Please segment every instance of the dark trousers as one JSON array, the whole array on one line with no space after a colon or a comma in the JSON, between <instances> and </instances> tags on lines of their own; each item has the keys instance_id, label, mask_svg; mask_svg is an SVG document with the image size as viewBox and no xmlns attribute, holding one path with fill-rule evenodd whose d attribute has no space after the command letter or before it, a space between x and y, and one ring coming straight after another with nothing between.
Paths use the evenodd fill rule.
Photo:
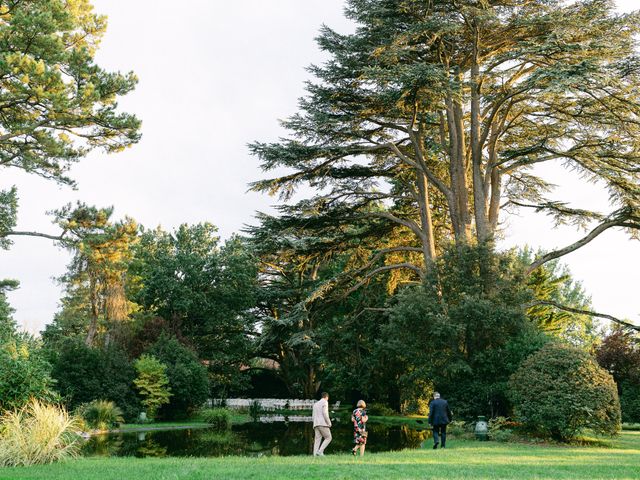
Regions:
<instances>
[{"instance_id":1,"label":"dark trousers","mask_svg":"<svg viewBox=\"0 0 640 480\"><path fill-rule=\"evenodd\" d=\"M434 425L433 428L433 434L434 444L437 445L440 441L442 447L445 447L446 441L446 432L447 426L446 424L444 425Z\"/></svg>"}]
</instances>

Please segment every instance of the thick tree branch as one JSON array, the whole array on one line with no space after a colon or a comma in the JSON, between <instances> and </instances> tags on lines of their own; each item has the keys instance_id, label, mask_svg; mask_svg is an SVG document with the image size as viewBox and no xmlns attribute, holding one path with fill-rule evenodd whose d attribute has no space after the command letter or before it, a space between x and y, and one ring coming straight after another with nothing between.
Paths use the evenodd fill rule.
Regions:
<instances>
[{"instance_id":1,"label":"thick tree branch","mask_svg":"<svg viewBox=\"0 0 640 480\"><path fill-rule=\"evenodd\" d=\"M413 221L400 218L390 213L386 212L373 212L366 214L375 217L384 218L400 225L402 225L408 228L422 240L424 240L425 235L421 228Z\"/></svg>"},{"instance_id":2,"label":"thick tree branch","mask_svg":"<svg viewBox=\"0 0 640 480\"><path fill-rule=\"evenodd\" d=\"M552 260L559 258L576 250L582 247L610 228L615 227L620 227L640 229L640 221L629 213L625 216L621 215L617 215L609 220L603 222L596 227L587 235L574 243L563 248L552 251L538 258L527 268L526 273L529 274L542 265Z\"/></svg>"},{"instance_id":3,"label":"thick tree branch","mask_svg":"<svg viewBox=\"0 0 640 480\"><path fill-rule=\"evenodd\" d=\"M36 232L22 231L11 231L7 232L0 232L0 237L17 236L29 236L40 237L49 239L57 241L64 241L66 232L62 232L61 234L57 236L43 233Z\"/></svg>"},{"instance_id":4,"label":"thick tree branch","mask_svg":"<svg viewBox=\"0 0 640 480\"><path fill-rule=\"evenodd\" d=\"M580 314L606 319L633 330L640 332L640 326L633 324L610 315L586 310L578 309L562 305L550 300L538 300L526 305L527 309L538 305L545 305L552 306L561 310L573 313Z\"/></svg>"},{"instance_id":5,"label":"thick tree branch","mask_svg":"<svg viewBox=\"0 0 640 480\"><path fill-rule=\"evenodd\" d=\"M371 278L380 273L392 270L401 269L408 269L412 270L417 273L417 274L421 279L424 274L423 270L411 263L406 262L399 264L385 265L377 268L367 273L364 278L355 285L349 289L345 292L344 297L346 297L367 283Z\"/></svg>"},{"instance_id":6,"label":"thick tree branch","mask_svg":"<svg viewBox=\"0 0 640 480\"><path fill-rule=\"evenodd\" d=\"M417 170L422 171L427 176L428 180L434 184L441 192L444 195L452 202L452 192L443 181L439 178L428 168L424 159L418 147L415 148L419 158L419 162L416 162L400 151L397 145L391 143L386 146L403 161ZM415 135L412 135L412 144L415 140Z\"/></svg>"}]
</instances>

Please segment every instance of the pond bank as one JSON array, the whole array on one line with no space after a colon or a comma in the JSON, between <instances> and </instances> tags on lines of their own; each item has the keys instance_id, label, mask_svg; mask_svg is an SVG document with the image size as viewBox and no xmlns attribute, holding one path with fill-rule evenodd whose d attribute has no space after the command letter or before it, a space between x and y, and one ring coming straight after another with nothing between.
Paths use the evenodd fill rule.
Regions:
<instances>
[{"instance_id":1,"label":"pond bank","mask_svg":"<svg viewBox=\"0 0 640 480\"><path fill-rule=\"evenodd\" d=\"M342 454L316 458L308 456L285 457L163 458L87 458L45 466L0 469L0 477L4 480L66 480L70 478L80 478L84 480L121 480L125 478L151 479L206 480L213 478L236 479L286 479L325 480L329 478L354 479L391 479L444 478L448 480L528 479L535 478L540 480L573 479L637 479L640 462L640 432L627 431L611 442L611 447L562 447L466 441L451 441L446 450L419 449L366 455L361 459Z\"/></svg>"},{"instance_id":2,"label":"pond bank","mask_svg":"<svg viewBox=\"0 0 640 480\"><path fill-rule=\"evenodd\" d=\"M155 422L144 424L123 424L120 428L104 431L91 431L91 435L110 433L137 432L180 429L199 428L206 428L210 426L196 418L190 420L171 422ZM422 416L381 416L369 415L370 422L387 425L406 425L412 428L417 428L422 429L429 428L427 418ZM285 410L283 411L271 411L261 413L261 416L306 416L311 415L311 412L302 410L294 411ZM232 424L243 424L252 421L250 415L232 412ZM349 417L345 412L341 412L338 416L344 418Z\"/></svg>"}]
</instances>

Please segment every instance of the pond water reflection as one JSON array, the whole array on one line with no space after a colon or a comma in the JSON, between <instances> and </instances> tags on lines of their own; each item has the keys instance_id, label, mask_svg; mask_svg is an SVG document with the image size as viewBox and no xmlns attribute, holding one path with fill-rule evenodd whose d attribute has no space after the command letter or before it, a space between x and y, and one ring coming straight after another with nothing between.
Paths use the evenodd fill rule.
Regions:
<instances>
[{"instance_id":1,"label":"pond water reflection","mask_svg":"<svg viewBox=\"0 0 640 480\"><path fill-rule=\"evenodd\" d=\"M283 456L311 454L313 442L313 429L310 422L275 422L236 424L230 431L221 432L210 429L191 429L118 433L94 436L84 445L84 454L90 456L128 456L145 457L186 456L205 457L235 455L250 456L275 455ZM427 431L419 431L403 426L390 426L371 423L369 427L368 451L375 452L397 450L408 448L418 448L428 435ZM348 453L352 445L352 428L350 423L338 423L332 428L333 440L326 453Z\"/></svg>"}]
</instances>

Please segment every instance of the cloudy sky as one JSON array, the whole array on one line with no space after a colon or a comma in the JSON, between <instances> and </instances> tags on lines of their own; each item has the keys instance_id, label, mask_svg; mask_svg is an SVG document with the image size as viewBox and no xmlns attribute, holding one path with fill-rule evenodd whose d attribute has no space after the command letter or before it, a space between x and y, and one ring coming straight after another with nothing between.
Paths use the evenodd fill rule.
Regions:
<instances>
[{"instance_id":1,"label":"cloudy sky","mask_svg":"<svg viewBox=\"0 0 640 480\"><path fill-rule=\"evenodd\" d=\"M276 121L295 112L297 99L303 94L303 82L310 77L304 67L323 59L313 40L323 22L343 33L353 28L342 16L343 0L186 0L182 2L163 0L93 0L97 11L109 16L109 28L98 55L98 63L111 70L134 71L141 79L136 91L119 102L124 110L136 113L143 121L143 139L137 146L116 155L93 154L74 167L70 175L78 181L77 191L13 171L2 171L0 189L16 184L20 193L19 230L55 231L45 212L77 200L100 206L115 205L115 219L128 214L145 226L171 228L183 223L209 221L218 226L223 239L252 221L255 210L268 210L275 199L247 192L247 184L259 177L258 160L249 155L245 144L254 140L273 140L284 133ZM576 278L583 281L596 309L640 322L640 303L638 299L640 243L628 241L622 233L609 231L581 250L564 258ZM52 279L64 273L70 256L44 239L19 237L10 251L0 251L0 278L18 278L22 287L9 295L17 321L34 334L50 321L57 308L61 290ZM510 236L503 240L503 246L528 244L549 249L571 243L582 234L571 229L552 230L549 221L529 214L509 219ZM562 169L550 169L551 180L578 205L605 208L607 195L596 186L576 183ZM619 8L629 11L638 0L617 0Z\"/></svg>"}]
</instances>

